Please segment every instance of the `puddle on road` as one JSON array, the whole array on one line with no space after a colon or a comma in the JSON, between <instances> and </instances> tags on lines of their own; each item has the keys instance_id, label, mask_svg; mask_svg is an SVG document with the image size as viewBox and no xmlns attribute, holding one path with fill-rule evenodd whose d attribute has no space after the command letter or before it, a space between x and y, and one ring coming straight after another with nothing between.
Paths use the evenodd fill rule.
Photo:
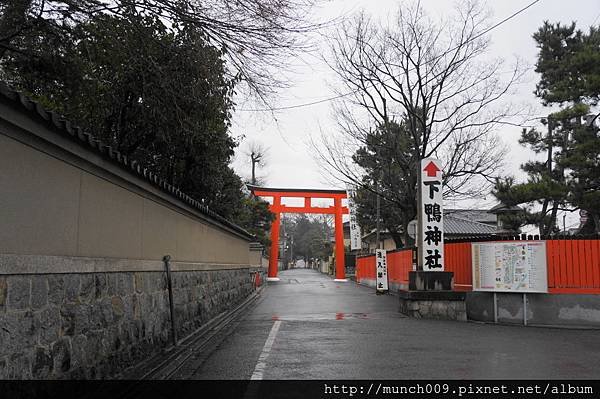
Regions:
<instances>
[{"instance_id":1,"label":"puddle on road","mask_svg":"<svg viewBox=\"0 0 600 399\"><path fill-rule=\"evenodd\" d=\"M324 320L352 320L350 319L366 320L372 318L371 314L365 313L343 313L339 312L337 313L330 313L308 314L293 314L279 315L275 314L271 316L271 320L276 321L278 320L283 321Z\"/></svg>"},{"instance_id":2,"label":"puddle on road","mask_svg":"<svg viewBox=\"0 0 600 399\"><path fill-rule=\"evenodd\" d=\"M354 318L361 319L368 319L369 315L366 313L336 313L336 315L335 319L338 320L350 319Z\"/></svg>"},{"instance_id":3,"label":"puddle on road","mask_svg":"<svg viewBox=\"0 0 600 399\"><path fill-rule=\"evenodd\" d=\"M248 317L249 320L262 320L269 319L273 321L329 321L334 320L338 321L359 320L376 320L396 318L404 318L406 317L397 312L379 312L369 313L361 312L357 313L335 312L337 313L329 312L325 313L316 313L282 314L258 314Z\"/></svg>"}]
</instances>

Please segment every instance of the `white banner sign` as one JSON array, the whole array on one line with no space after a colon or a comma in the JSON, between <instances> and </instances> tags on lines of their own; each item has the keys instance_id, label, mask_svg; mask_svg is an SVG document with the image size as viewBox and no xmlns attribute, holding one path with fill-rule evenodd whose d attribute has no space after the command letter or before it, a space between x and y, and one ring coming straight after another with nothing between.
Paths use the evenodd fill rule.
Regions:
<instances>
[{"instance_id":1,"label":"white banner sign","mask_svg":"<svg viewBox=\"0 0 600 399\"><path fill-rule=\"evenodd\" d=\"M376 287L377 291L382 292L388 291L388 278L387 263L386 250L382 249L375 249L376 267Z\"/></svg>"},{"instance_id":2,"label":"white banner sign","mask_svg":"<svg viewBox=\"0 0 600 399\"><path fill-rule=\"evenodd\" d=\"M444 271L444 249L443 224L442 172L440 160L431 158L421 160L420 171L421 169L421 208L420 213L422 230L418 233L422 235L422 257L421 262L424 271Z\"/></svg>"},{"instance_id":3,"label":"white banner sign","mask_svg":"<svg viewBox=\"0 0 600 399\"><path fill-rule=\"evenodd\" d=\"M547 276L546 246L544 241L523 241L519 242L498 242L472 243L472 263L473 291L532 292L544 293L548 292Z\"/></svg>"},{"instance_id":4,"label":"white banner sign","mask_svg":"<svg viewBox=\"0 0 600 399\"><path fill-rule=\"evenodd\" d=\"M355 203L354 198L356 191L347 187L347 197L349 213L350 237L350 246L351 250L356 250L362 248L361 234L361 230L357 220L357 212Z\"/></svg>"}]
</instances>

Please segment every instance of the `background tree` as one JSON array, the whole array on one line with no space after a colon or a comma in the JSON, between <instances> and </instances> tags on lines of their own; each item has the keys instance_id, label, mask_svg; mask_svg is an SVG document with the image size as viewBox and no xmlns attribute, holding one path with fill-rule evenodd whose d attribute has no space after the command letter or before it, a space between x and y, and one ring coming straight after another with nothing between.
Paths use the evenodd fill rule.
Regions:
<instances>
[{"instance_id":1,"label":"background tree","mask_svg":"<svg viewBox=\"0 0 600 399\"><path fill-rule=\"evenodd\" d=\"M547 133L536 129L524 130L520 142L529 146L535 153L546 153L545 162L531 161L521 167L529 175L527 183L516 184L511 180L497 186L494 193L502 201L508 204L538 204L539 210L528 213L527 220L538 225L540 233L544 235L559 231L556 222L558 210L585 209L591 217L586 230L600 232L600 213L595 205L600 198L596 193L600 185L597 177L600 173L598 138L597 115L589 115L592 106L597 105L600 94L600 31L592 26L588 35L577 29L574 23L568 26L546 22L533 36L539 50L536 70L540 75L540 80L536 86L536 94L546 106L560 105L562 109L549 115L543 122L547 128Z\"/></svg>"},{"instance_id":2,"label":"background tree","mask_svg":"<svg viewBox=\"0 0 600 399\"><path fill-rule=\"evenodd\" d=\"M251 174L250 183L253 185L264 185L265 183L264 178L258 178L255 171L259 168L264 168L267 163L267 156L268 150L265 146L260 143L256 141L252 141L247 144L247 149L244 153L249 157L251 165Z\"/></svg>"},{"instance_id":3,"label":"background tree","mask_svg":"<svg viewBox=\"0 0 600 399\"><path fill-rule=\"evenodd\" d=\"M265 247L265 253L268 253L269 248L272 244L269 234L271 224L276 217L269 209L269 203L256 197L249 195L244 195L241 200L241 204L235 208L232 218L249 232L255 236L257 240Z\"/></svg>"},{"instance_id":4,"label":"background tree","mask_svg":"<svg viewBox=\"0 0 600 399\"><path fill-rule=\"evenodd\" d=\"M584 124L577 125L573 131L569 152L560 160L562 165L571 170L568 185L570 191L568 199L573 207L585 210L588 215L588 222L582 228L580 232L584 234L594 233L600 233L600 211L598 205L600 201L600 130L598 126L596 115L591 115Z\"/></svg>"},{"instance_id":5,"label":"background tree","mask_svg":"<svg viewBox=\"0 0 600 399\"><path fill-rule=\"evenodd\" d=\"M320 28L323 24L309 22L314 18L313 11L318 0L248 0L238 1L216 0L191 0L187 1L169 0L57 0L53 1L35 0L11 0L0 5L0 60L7 54L19 53L32 59L35 55L30 48L22 45L18 38L36 31L68 31L72 26L95 19L100 15L123 17L133 11L162 21L175 31L186 25L201 33L210 46L220 49L228 66L228 78L243 81L259 100L268 101L268 96L286 84L283 72L290 62L299 52L308 48L307 34Z\"/></svg>"},{"instance_id":6,"label":"background tree","mask_svg":"<svg viewBox=\"0 0 600 399\"><path fill-rule=\"evenodd\" d=\"M373 22L365 13L360 13L352 20L341 24L330 43L331 53L329 63L341 83L340 100L334 108L341 136L333 139L322 138L322 143L314 143L318 159L326 170L336 179L361 185L373 191L374 185L366 187L364 176L371 173L358 163L346 161L361 147L368 146L372 132L395 123L404 125L402 132L410 143L405 148L412 152L403 175L410 184L417 181L418 160L432 156L442 159L444 172L445 198L472 198L487 193L500 169L504 147L494 133L494 129L516 114L508 105L502 104L501 100L523 73L517 65L507 69L502 59L484 60L489 44L486 34L487 15L477 2L462 2L455 15L437 23L427 16L420 3L404 4L399 7L395 18L388 23ZM397 204L416 201L414 186L407 189L412 198L390 198L392 191L385 191L386 184L381 184L380 196ZM403 230L414 214L414 207L402 211Z\"/></svg>"},{"instance_id":7,"label":"background tree","mask_svg":"<svg viewBox=\"0 0 600 399\"><path fill-rule=\"evenodd\" d=\"M404 228L408 222L416 217L416 204L414 200L416 196L416 174L413 169L416 164L415 154L409 132L406 126L407 119L401 123L390 122L367 134L364 146L359 147L353 157L353 161L365 171L357 193L356 201L360 226L367 232L376 227L376 208L377 196L380 195L380 216L381 226L388 231L399 249L405 242L409 245L414 244Z\"/></svg>"},{"instance_id":8,"label":"background tree","mask_svg":"<svg viewBox=\"0 0 600 399\"><path fill-rule=\"evenodd\" d=\"M331 226L324 219L316 217L309 217L304 214L299 214L292 217L285 217L285 230L288 237L288 244L293 247L292 251L295 258L302 258L307 261L312 258L316 258L327 259L332 253L333 248L330 239L332 232ZM293 237L293 242L290 238Z\"/></svg>"},{"instance_id":9,"label":"background tree","mask_svg":"<svg viewBox=\"0 0 600 399\"><path fill-rule=\"evenodd\" d=\"M257 234L263 243L269 243L260 229L268 226L272 217L265 202L242 194L242 181L229 166L237 142L229 135L230 115L233 106L232 97L236 81L227 77L223 52L210 45L194 26L182 24L177 29L169 28L155 16L141 13L133 7L117 15L101 13L76 25L54 30L28 29L11 42L28 51L7 53L0 63L2 78L31 95L47 107L57 111L124 155L144 166L223 216L232 219Z\"/></svg>"},{"instance_id":10,"label":"background tree","mask_svg":"<svg viewBox=\"0 0 600 399\"><path fill-rule=\"evenodd\" d=\"M565 139L567 150L557 155L557 164L560 169L567 169L566 183L569 191L568 200L574 209L585 209L589 215L588 231L600 232L600 211L597 206L600 170L598 126L598 114L589 115L592 106L597 105L600 98L600 27L591 26L587 34L577 29L574 22L569 26L546 23L533 35L540 49L536 71L540 73L540 81L536 87L536 93L546 105L559 104L563 109L551 116L560 121Z\"/></svg>"},{"instance_id":11,"label":"background tree","mask_svg":"<svg viewBox=\"0 0 600 399\"><path fill-rule=\"evenodd\" d=\"M600 26L591 26L587 34L577 29L574 21L568 26L557 23L553 24L546 21L533 36L539 50L536 66L536 72L540 73L540 80L536 86L536 94L545 105L570 103L575 104L580 103L597 104L600 96L600 54L598 50L600 39Z\"/></svg>"},{"instance_id":12,"label":"background tree","mask_svg":"<svg viewBox=\"0 0 600 399\"><path fill-rule=\"evenodd\" d=\"M20 37L19 42L37 52L36 62L20 54L12 54L2 62L2 69L9 82L30 93L48 107L56 110L129 158L139 162L193 197L201 199L214 210L228 217L237 199L241 182L228 166L236 144L228 133L234 83L226 77L221 52L210 46L194 28L185 27L175 33L170 32L158 18L142 15L133 10L124 16L99 15L96 19L82 23L56 37L57 46L40 45L49 37L36 34Z\"/></svg>"}]
</instances>

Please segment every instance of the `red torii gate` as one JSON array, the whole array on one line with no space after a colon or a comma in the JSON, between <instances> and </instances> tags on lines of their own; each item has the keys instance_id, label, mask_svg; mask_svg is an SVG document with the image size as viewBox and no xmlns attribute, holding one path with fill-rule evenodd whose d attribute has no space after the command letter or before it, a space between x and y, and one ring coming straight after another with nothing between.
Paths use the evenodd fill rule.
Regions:
<instances>
[{"instance_id":1,"label":"red torii gate","mask_svg":"<svg viewBox=\"0 0 600 399\"><path fill-rule=\"evenodd\" d=\"M277 276L278 268L278 249L280 222L280 213L307 213L334 214L335 218L335 248L336 270L335 281L347 281L345 277L344 244L342 217L343 214L348 214L348 208L342 205L342 199L347 198L346 190L307 189L298 189L270 188L247 185L248 189L252 191L254 195L262 197L272 197L273 201L269 208L274 213L276 217L271 226L271 247L269 263L268 276L268 281L280 281ZM300 207L292 207L281 204L281 197L290 198L304 198L304 206ZM334 206L326 207L313 207L310 201L314 198L325 198L334 200Z\"/></svg>"}]
</instances>

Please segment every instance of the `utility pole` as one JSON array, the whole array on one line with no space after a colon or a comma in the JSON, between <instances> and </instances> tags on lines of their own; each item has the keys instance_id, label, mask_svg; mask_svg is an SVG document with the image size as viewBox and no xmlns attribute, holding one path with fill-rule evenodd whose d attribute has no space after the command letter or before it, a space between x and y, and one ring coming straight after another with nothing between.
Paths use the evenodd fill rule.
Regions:
<instances>
[{"instance_id":1,"label":"utility pole","mask_svg":"<svg viewBox=\"0 0 600 399\"><path fill-rule=\"evenodd\" d=\"M417 205L417 227L415 244L417 248L416 270L423 270L422 256L423 254L423 239L422 234L424 222L422 216L422 182L421 175L422 171L420 170L421 166L421 157L419 156L417 163Z\"/></svg>"},{"instance_id":2,"label":"utility pole","mask_svg":"<svg viewBox=\"0 0 600 399\"><path fill-rule=\"evenodd\" d=\"M295 263L293 255L293 251L294 245L293 241L294 237L292 233L291 238L291 242L290 251L291 255L290 255L292 266L293 268L295 265Z\"/></svg>"},{"instance_id":3,"label":"utility pole","mask_svg":"<svg viewBox=\"0 0 600 399\"><path fill-rule=\"evenodd\" d=\"M552 120L549 114L548 120L547 118L548 126L547 140L548 144L548 151L546 165L548 176L552 176L552 169L553 135L553 131ZM547 213L549 203L549 199L545 197L542 207L541 215L541 219L538 226L539 234L543 236L549 234L550 231L544 220Z\"/></svg>"},{"instance_id":4,"label":"utility pole","mask_svg":"<svg viewBox=\"0 0 600 399\"><path fill-rule=\"evenodd\" d=\"M380 199L379 190L379 186L376 182L376 248L381 250L380 245Z\"/></svg>"}]
</instances>

